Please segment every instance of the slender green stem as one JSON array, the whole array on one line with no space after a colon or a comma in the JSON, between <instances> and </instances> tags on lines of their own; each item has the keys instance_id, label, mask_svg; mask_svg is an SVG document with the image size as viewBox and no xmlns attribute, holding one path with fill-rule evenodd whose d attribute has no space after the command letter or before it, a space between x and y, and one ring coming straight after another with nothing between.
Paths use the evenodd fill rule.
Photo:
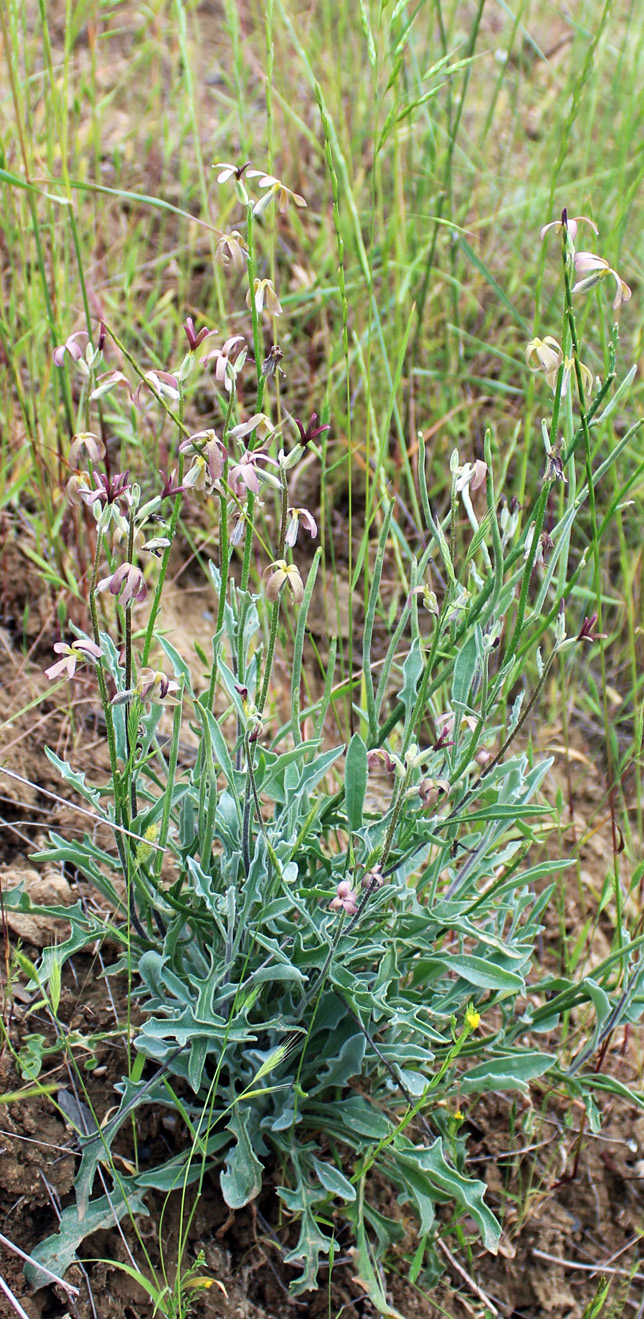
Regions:
<instances>
[{"instance_id":1,"label":"slender green stem","mask_svg":"<svg viewBox=\"0 0 644 1319\"><path fill-rule=\"evenodd\" d=\"M599 634L602 634L602 600L600 556L595 493L593 480L592 447L586 402L582 367L576 323L572 300L571 270L572 260L568 227L564 225L562 233L562 254L567 322L571 341L583 440L589 507L593 569L593 581ZM607 685L604 640L601 635L600 650L601 683L609 781L608 788L611 815L614 870L614 889L616 909L616 936L620 947L623 940L622 895L618 863L620 846L617 834L615 800L615 771L611 741L609 734L610 718L608 707Z\"/></svg>"},{"instance_id":2,"label":"slender green stem","mask_svg":"<svg viewBox=\"0 0 644 1319\"><path fill-rule=\"evenodd\" d=\"M122 795L122 777L118 768L118 756L112 710L102 665L99 661L96 668L97 679L105 720L114 798L114 821L117 826L129 827L129 819L125 810ZM119 829L114 829L114 835L128 897L128 910L131 925L143 939L148 938L137 914L134 890L134 882L129 863L130 851L124 835ZM96 598L96 590L102 545L102 532L99 528L97 534L96 549L89 593L89 602L94 642L100 647L100 631Z\"/></svg>"},{"instance_id":3,"label":"slender green stem","mask_svg":"<svg viewBox=\"0 0 644 1319\"><path fill-rule=\"evenodd\" d=\"M126 604L125 613L125 688L128 693L132 690L133 676L132 619L132 608L133 600L129 599ZM136 817L138 811L135 776L133 771L130 726L130 721L126 710L126 740L128 773L130 777L130 806L132 818ZM127 562L132 565L134 556L135 508L131 506L129 512L127 556Z\"/></svg>"}]
</instances>

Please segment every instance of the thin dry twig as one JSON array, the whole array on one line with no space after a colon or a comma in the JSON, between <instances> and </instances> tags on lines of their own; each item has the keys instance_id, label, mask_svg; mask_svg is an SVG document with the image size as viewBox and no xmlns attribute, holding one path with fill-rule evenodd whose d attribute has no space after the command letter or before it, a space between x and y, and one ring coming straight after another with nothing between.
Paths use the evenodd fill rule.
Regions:
<instances>
[{"instance_id":1,"label":"thin dry twig","mask_svg":"<svg viewBox=\"0 0 644 1319\"><path fill-rule=\"evenodd\" d=\"M500 1312L490 1297L476 1282L456 1259L449 1250L443 1241L439 1238L436 1243L450 1265L463 1279L471 1290L491 1311L493 1315L500 1316Z\"/></svg>"},{"instance_id":2,"label":"thin dry twig","mask_svg":"<svg viewBox=\"0 0 644 1319\"><path fill-rule=\"evenodd\" d=\"M30 1319L30 1318L2 1276L0 1274L0 1289L7 1297L20 1319Z\"/></svg>"},{"instance_id":3,"label":"thin dry twig","mask_svg":"<svg viewBox=\"0 0 644 1319\"><path fill-rule=\"evenodd\" d=\"M44 1265L39 1262L34 1260L20 1248L0 1233L0 1242L6 1247L25 1261L34 1264L40 1270L53 1282L62 1287L65 1292L71 1297L76 1297L80 1294L79 1289L68 1283L52 1272Z\"/></svg>"},{"instance_id":4,"label":"thin dry twig","mask_svg":"<svg viewBox=\"0 0 644 1319\"><path fill-rule=\"evenodd\" d=\"M630 1238L617 1250L610 1255L602 1260L595 1266L596 1272L603 1272L605 1268L613 1263L617 1259L634 1245L642 1241L642 1233L636 1233Z\"/></svg>"},{"instance_id":5,"label":"thin dry twig","mask_svg":"<svg viewBox=\"0 0 644 1319\"><path fill-rule=\"evenodd\" d=\"M1 773L31 788L61 805L69 808L88 817L97 823L106 825L110 828L128 836L140 843L141 839L139 835L116 823L108 818L104 817L52 792L9 769L5 766L0 766ZM146 841L146 845L160 852L165 852L164 848L151 841Z\"/></svg>"},{"instance_id":6,"label":"thin dry twig","mask_svg":"<svg viewBox=\"0 0 644 1319\"><path fill-rule=\"evenodd\" d=\"M601 1263L583 1263L567 1260L539 1250L535 1248L531 1252L534 1257L550 1263L555 1263L567 1269L595 1273L600 1270L602 1274L607 1274L626 1277L633 1282L644 1281L644 1274L640 1273L632 1274L630 1270L605 1266Z\"/></svg>"}]
</instances>

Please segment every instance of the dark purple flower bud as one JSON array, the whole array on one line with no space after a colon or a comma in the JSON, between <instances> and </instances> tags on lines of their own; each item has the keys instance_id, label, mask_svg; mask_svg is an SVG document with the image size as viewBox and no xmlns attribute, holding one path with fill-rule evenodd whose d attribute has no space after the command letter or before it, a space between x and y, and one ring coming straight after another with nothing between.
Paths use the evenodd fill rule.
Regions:
<instances>
[{"instance_id":1,"label":"dark purple flower bud","mask_svg":"<svg viewBox=\"0 0 644 1319\"><path fill-rule=\"evenodd\" d=\"M607 639L607 634L594 632L598 619L598 613L596 612L589 617L585 617L577 637L577 641L587 641L591 643L601 639Z\"/></svg>"},{"instance_id":2,"label":"dark purple flower bud","mask_svg":"<svg viewBox=\"0 0 644 1319\"><path fill-rule=\"evenodd\" d=\"M203 326L197 334L192 317L188 316L182 326L187 338L190 352L194 352L207 337L215 333L215 331Z\"/></svg>"},{"instance_id":3,"label":"dark purple flower bud","mask_svg":"<svg viewBox=\"0 0 644 1319\"><path fill-rule=\"evenodd\" d=\"M160 494L161 499L172 497L183 492L185 488L182 484L179 485L175 484L176 478L176 469L173 469L170 475L163 469L159 469L159 474L163 481L163 485Z\"/></svg>"},{"instance_id":4,"label":"dark purple flower bud","mask_svg":"<svg viewBox=\"0 0 644 1319\"><path fill-rule=\"evenodd\" d=\"M94 472L94 480L97 488L90 492L84 493L81 489L80 496L86 504L92 504L98 502L104 507L108 504L113 504L124 498L130 487L130 483L128 479L128 473L118 474L108 478L107 474Z\"/></svg>"},{"instance_id":5,"label":"dark purple flower bud","mask_svg":"<svg viewBox=\"0 0 644 1319\"><path fill-rule=\"evenodd\" d=\"M317 426L318 419L317 415L314 411L306 428L302 422L296 418L295 423L300 433L301 440L301 444L305 446L325 431L331 429L329 424Z\"/></svg>"},{"instance_id":6,"label":"dark purple flower bud","mask_svg":"<svg viewBox=\"0 0 644 1319\"><path fill-rule=\"evenodd\" d=\"M432 751L438 751L454 745L453 740L449 740L450 736L453 731L453 722L446 722L440 733L439 737L432 746Z\"/></svg>"}]
</instances>

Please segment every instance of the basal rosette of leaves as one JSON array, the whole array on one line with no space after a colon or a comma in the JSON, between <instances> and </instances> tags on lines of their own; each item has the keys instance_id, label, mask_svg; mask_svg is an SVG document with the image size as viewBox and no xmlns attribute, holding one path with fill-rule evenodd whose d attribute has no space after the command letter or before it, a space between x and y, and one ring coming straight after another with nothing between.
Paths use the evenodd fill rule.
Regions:
<instances>
[{"instance_id":1,"label":"basal rosette of leaves","mask_svg":"<svg viewBox=\"0 0 644 1319\"><path fill-rule=\"evenodd\" d=\"M391 1315L374 1260L403 1234L397 1213L387 1214L373 1191L376 1174L418 1221L420 1269L436 1235L456 1216L474 1223L486 1248L495 1251L501 1230L468 1163L460 1109L488 1090L522 1092L546 1073L585 1102L591 1126L600 1121L593 1090L619 1085L584 1068L608 1031L642 1013L639 943L622 930L620 948L584 978L551 977L534 960L557 871L568 864L529 855L551 810L541 790L550 761L531 762L523 736L555 659L594 639L595 615L567 637L565 603L585 570L583 555L569 562L575 522L637 431L636 425L593 467L589 438L615 406L629 379L613 393L617 331L613 332L606 379L586 405L571 299L573 251L563 220L566 335L528 345L554 396L552 421L544 430L545 468L528 511L500 504L494 483L492 434L485 437L485 461L452 460L450 506L439 516L429 500L421 438L418 493L424 521L420 545L405 545L410 587L379 669L372 668L372 647L387 547L406 543L392 504L383 506L363 631L360 680L351 690L355 733L330 747L324 733L335 679L332 648L323 693L306 715L310 735L304 739L301 686L306 624L321 556L316 553L306 579L285 558L288 527L307 511L289 508L288 472L325 427L299 424L302 444L277 458L251 449L229 470L227 445L271 424L262 409L271 363L261 357L256 305L251 295L259 406L250 421L233 427L236 381L244 363L235 336L214 352L226 416L223 439L204 431L180 443L192 463L192 487L219 495L221 568L210 567L218 618L204 687L156 624L178 511L152 548L163 560L142 648L133 640L132 609L148 589L132 552L146 515L166 497L182 498L182 470L147 504L138 488L124 496L123 478L78 478L73 492L95 508L98 531L90 598L92 634L61 645L52 677L92 662L104 708L113 780L102 792L50 751L63 778L114 831L114 850L55 836L38 860L73 866L107 898L141 1015L135 1070L121 1083L119 1108L97 1132L83 1134L75 1204L64 1211L59 1232L35 1250L29 1276L43 1286L38 1263L61 1273L104 1208L96 1173L114 1178L117 1217L142 1206L147 1190L169 1191L216 1177L228 1207L239 1210L272 1184L300 1234L284 1258L298 1269L294 1293L317 1286L320 1262L350 1233L358 1275L378 1310ZM173 1107L185 1125L186 1149L155 1169L135 1172L125 1185L110 1155L113 1139L137 1110L151 1104ZM290 720L280 729L265 716L284 592L298 611L291 660ZM249 589L251 548L260 470L281 511L279 539L263 590ZM105 935L104 924L78 905L58 910L72 926L68 941L44 953L33 980L44 994L67 957ZM577 1056L540 1049L538 1036L583 1002L595 1013L592 1040ZM111 518L128 539L128 560L99 581L99 561ZM182 372L146 376L156 401L182 399ZM98 625L97 594L112 599L124 646ZM199 736L195 766L180 768L179 745L184 720ZM240 585L229 572L234 546L246 536ZM384 773L377 810L367 787L376 761ZM170 742L159 739L164 702L173 708ZM153 642L174 677L148 666ZM574 369L580 390L579 418L574 417L569 384ZM243 499L244 519L234 544L227 530ZM29 897L16 889L6 901L29 911ZM585 447L585 469L575 476L575 452Z\"/></svg>"},{"instance_id":2,"label":"basal rosette of leaves","mask_svg":"<svg viewBox=\"0 0 644 1319\"><path fill-rule=\"evenodd\" d=\"M401 1228L369 1203L369 1170L384 1172L400 1202L411 1204L424 1236L434 1231L437 1205L451 1204L474 1220L487 1247L494 1251L500 1228L484 1200L484 1185L465 1171L465 1145L446 1099L457 1081L463 1096L501 1088L521 1088L553 1064L552 1055L518 1045L517 1003L522 999L549 887L536 899L534 885L552 866L522 867L532 825L547 808L532 802L548 767L518 755L495 768L469 808L460 812L457 800L480 775L470 731L428 755L408 776L407 799L385 881L368 895L357 921L328 908L342 878L381 854L394 812L376 816L364 807L368 779L367 748L358 734L352 741L344 790L332 796L320 786L345 754L343 745L324 751L319 740L258 752L253 779L262 804L262 826L255 828L250 869L244 875L242 837L246 769L234 769L214 716L193 700L204 730L201 764L167 785L179 823L173 846L177 869L176 883L156 890L152 905L165 934L139 953L137 999L145 1019L134 1044L151 1061L144 1081L124 1084L120 1113L86 1145L76 1185L80 1217L90 1201L96 1168L134 1106L168 1101L168 1087L180 1079L181 1110L199 1137L186 1153L135 1179L137 1188L173 1189L216 1169L227 1205L238 1210L261 1192L267 1162L282 1169L278 1195L300 1223L300 1237L286 1261L302 1266L296 1292L316 1285L319 1256L329 1251L334 1213L355 1225L357 1211L383 1242L396 1239ZM453 708L466 710L484 649L465 648L452 680ZM466 761L456 792L446 792L437 813L427 813L417 787L434 769L446 775ZM411 716L422 674L422 645L416 619L414 644L400 668L402 701ZM69 860L96 881L97 848L56 840L40 860ZM469 1030L464 1015L473 1007L482 1015L496 1008L494 1030ZM192 699L191 677L182 659L164 642L187 701ZM135 821L142 839L163 813L163 796ZM259 622L255 597L244 602L249 642ZM140 758L153 743L159 706L147 718ZM222 654L217 667L231 692L236 687ZM46 1264L59 1256L40 1248L35 1257Z\"/></svg>"}]
</instances>

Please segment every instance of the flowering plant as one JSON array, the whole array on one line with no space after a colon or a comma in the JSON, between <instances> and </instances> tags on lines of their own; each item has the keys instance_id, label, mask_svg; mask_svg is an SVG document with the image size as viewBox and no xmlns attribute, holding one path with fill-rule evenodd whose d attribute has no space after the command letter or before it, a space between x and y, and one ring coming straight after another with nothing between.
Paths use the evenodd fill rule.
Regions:
<instances>
[{"instance_id":1,"label":"flowering plant","mask_svg":"<svg viewBox=\"0 0 644 1319\"><path fill-rule=\"evenodd\" d=\"M541 792L550 761L531 762L522 737L554 663L579 644L603 643L597 614L577 620L568 638L564 611L582 570L568 571L568 553L577 515L633 435L630 431L594 471L589 436L614 381L615 336L607 376L589 403L574 317L575 222L562 219L565 341L532 340L527 362L545 373L553 395L541 486L527 510L496 492L493 435L487 430L483 456L452 454L449 503L439 512L428 495L422 435L418 466L422 537L408 545L392 502L380 512L363 633L359 687L352 676L347 737L330 739L335 653L332 648L321 694L302 709L306 628L321 557L291 562L299 525L317 537L314 513L297 505L289 481L331 423L294 421L297 444L280 449L267 392L274 377L263 350L261 312L278 315L274 285L257 275L253 223L274 197L281 213L305 201L270 175L225 164L216 166L246 211L246 241L235 230L220 251L227 273L247 277L256 391L252 416L239 419L239 379L248 368L245 334L232 335L201 359L215 364L216 428L191 432L184 422L185 384L205 335L186 319L190 366L170 372L136 370L152 401L175 426L176 468L148 497L126 478L95 470L106 454L88 442L90 417L73 445L73 462L84 452L93 471L79 474L73 491L95 520L95 559L88 593L92 635L58 643L49 677L73 676L80 659L92 662L105 719L112 777L101 793L51 753L61 772L113 829L113 849L54 835L39 860L73 864L112 904L122 968L136 966L140 1020L134 1044L142 1063L121 1083L118 1107L100 1133L85 1137L76 1184L79 1221L88 1209L96 1172L120 1129L146 1104L173 1102L186 1130L185 1146L159 1166L133 1174L128 1186L136 1204L152 1188L167 1192L215 1175L233 1212L259 1197L271 1160L281 1168L277 1195L299 1232L284 1259L300 1269L293 1292L311 1289L340 1232L351 1232L359 1270L382 1313L389 1313L370 1260L400 1238L399 1222L380 1213L370 1197L376 1173L413 1212L428 1259L450 1206L474 1224L487 1250L496 1251L501 1228L469 1166L462 1109L489 1088L521 1093L542 1076L571 1087L591 1112L594 1077L581 1054L562 1061L540 1045L539 1032L581 1001L607 1006L594 1038L628 1003L612 977L611 958L574 984L540 971L534 955L556 872L568 862L530 858L536 828L551 809ZM215 500L219 562L208 567L217 615L204 686L159 626L170 556L185 496ZM410 585L376 671L372 655L386 559L394 534L404 546ZM279 628L285 610L292 616L289 717L282 723L273 697ZM71 915L72 935L58 957L106 935L101 923L84 912ZM89 364L90 400L96 359L71 336L55 360ZM180 765L179 744L184 718L199 735L194 765ZM265 545L258 520L259 495L275 501L272 542ZM138 564L137 535L154 518L153 560ZM47 1268L57 1259L54 1238L33 1254ZM586 483L576 481L575 452L583 444ZM38 971L40 993L54 964L45 957ZM534 685L526 689L526 654L534 656ZM254 202L245 186L258 176L262 196ZM266 567L252 578L253 555L262 551ZM172 719L168 743L158 735L162 719Z\"/></svg>"}]
</instances>

